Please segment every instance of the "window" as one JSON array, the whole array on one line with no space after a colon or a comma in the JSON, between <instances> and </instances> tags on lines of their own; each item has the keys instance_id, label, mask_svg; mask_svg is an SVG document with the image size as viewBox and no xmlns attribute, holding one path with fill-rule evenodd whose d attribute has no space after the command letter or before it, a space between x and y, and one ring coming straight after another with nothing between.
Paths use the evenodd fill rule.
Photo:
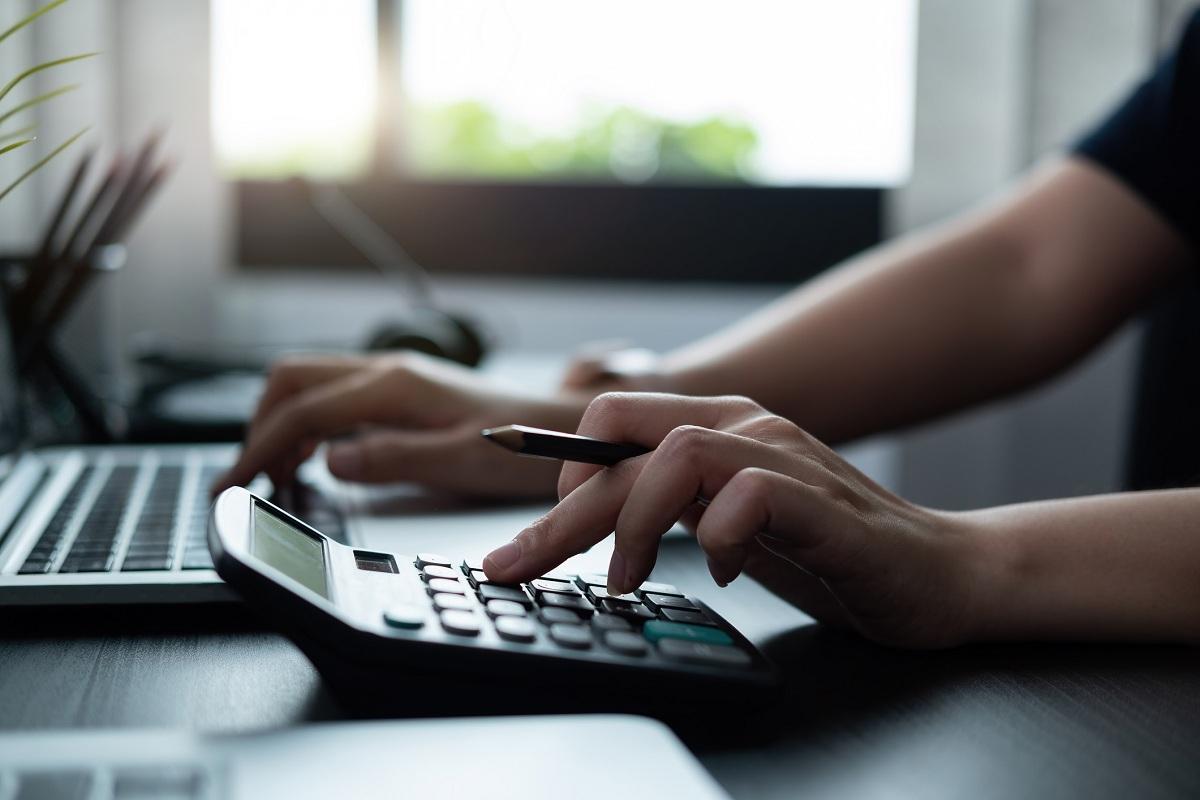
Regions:
<instances>
[{"instance_id":1,"label":"window","mask_svg":"<svg viewBox=\"0 0 1200 800\"><path fill-rule=\"evenodd\" d=\"M344 263L358 258L307 210L306 189L288 178L339 182L380 223L437 269L678 277L664 261L687 261L701 278L794 279L784 264L836 260L878 238L880 189L904 182L910 169L916 0L794 0L607 0L603 3L536 0L213 0L213 133L221 171L239 185L241 260L252 265ZM753 267L730 270L731 257L756 257ZM449 240L470 234L475 246Z\"/></svg>"}]
</instances>

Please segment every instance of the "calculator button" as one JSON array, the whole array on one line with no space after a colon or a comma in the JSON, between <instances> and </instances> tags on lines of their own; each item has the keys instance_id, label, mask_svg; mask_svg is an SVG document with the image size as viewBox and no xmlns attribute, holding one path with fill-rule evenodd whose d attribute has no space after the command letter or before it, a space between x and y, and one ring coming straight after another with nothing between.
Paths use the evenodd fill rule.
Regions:
<instances>
[{"instance_id":1,"label":"calculator button","mask_svg":"<svg viewBox=\"0 0 1200 800\"><path fill-rule=\"evenodd\" d=\"M646 592L642 592L641 596L644 602L658 609L671 608L689 610L697 610L697 606L685 597L666 595L658 593Z\"/></svg>"},{"instance_id":2,"label":"calculator button","mask_svg":"<svg viewBox=\"0 0 1200 800\"><path fill-rule=\"evenodd\" d=\"M473 571L482 571L482 562L478 560L464 559L460 565L464 573L468 574Z\"/></svg>"},{"instance_id":3,"label":"calculator button","mask_svg":"<svg viewBox=\"0 0 1200 800\"><path fill-rule=\"evenodd\" d=\"M649 647L645 639L638 634L628 631L608 631L604 636L604 641L607 646L615 651L626 655L637 656L645 655L648 651Z\"/></svg>"},{"instance_id":4,"label":"calculator button","mask_svg":"<svg viewBox=\"0 0 1200 800\"><path fill-rule=\"evenodd\" d=\"M419 568L423 568L432 565L444 567L451 567L451 561L440 555L432 553L419 553L416 557L415 565Z\"/></svg>"},{"instance_id":5,"label":"calculator button","mask_svg":"<svg viewBox=\"0 0 1200 800\"><path fill-rule=\"evenodd\" d=\"M536 635L535 628L532 622L525 618L510 616L502 616L494 619L494 626L500 637L510 641L529 642L534 641Z\"/></svg>"},{"instance_id":6,"label":"calculator button","mask_svg":"<svg viewBox=\"0 0 1200 800\"><path fill-rule=\"evenodd\" d=\"M617 615L633 620L654 620L654 614L647 607L640 603L631 603L610 599L606 599L601 602L601 610L606 613Z\"/></svg>"},{"instance_id":7,"label":"calculator button","mask_svg":"<svg viewBox=\"0 0 1200 800\"><path fill-rule=\"evenodd\" d=\"M588 585L587 590L588 596L594 603L598 603L602 600L610 598L614 600L630 603L640 604L640 599L632 594L610 595L606 588L600 586Z\"/></svg>"},{"instance_id":8,"label":"calculator button","mask_svg":"<svg viewBox=\"0 0 1200 800\"><path fill-rule=\"evenodd\" d=\"M541 578L533 581L530 584L535 591L539 593L554 593L570 595L579 595L579 590L570 582L551 579Z\"/></svg>"},{"instance_id":9,"label":"calculator button","mask_svg":"<svg viewBox=\"0 0 1200 800\"><path fill-rule=\"evenodd\" d=\"M597 614L592 618L593 626L599 630L616 631L632 631L632 626L628 620L623 617L613 614L602 613L604 614Z\"/></svg>"},{"instance_id":10,"label":"calculator button","mask_svg":"<svg viewBox=\"0 0 1200 800\"><path fill-rule=\"evenodd\" d=\"M462 583L456 580L452 580L441 578L432 578L427 583L427 589L430 594L439 593L444 593L465 594L465 590Z\"/></svg>"},{"instance_id":11,"label":"calculator button","mask_svg":"<svg viewBox=\"0 0 1200 800\"><path fill-rule=\"evenodd\" d=\"M568 595L548 592L544 592L539 596L538 601L543 608L560 608L569 609L585 616L590 616L594 611L593 607L582 596L576 595Z\"/></svg>"},{"instance_id":12,"label":"calculator button","mask_svg":"<svg viewBox=\"0 0 1200 800\"><path fill-rule=\"evenodd\" d=\"M423 626L425 622L425 614L422 609L413 605L399 604L388 608L382 614L385 623L392 627L407 629L417 629Z\"/></svg>"},{"instance_id":13,"label":"calculator button","mask_svg":"<svg viewBox=\"0 0 1200 800\"><path fill-rule=\"evenodd\" d=\"M603 587L607 585L607 577L605 574L593 573L585 573L577 576L576 581L577 585L584 589L589 585L599 586Z\"/></svg>"},{"instance_id":14,"label":"calculator button","mask_svg":"<svg viewBox=\"0 0 1200 800\"><path fill-rule=\"evenodd\" d=\"M447 566L433 565L422 567L422 577L427 580L438 578L457 581L459 578L459 573L455 570Z\"/></svg>"},{"instance_id":15,"label":"calculator button","mask_svg":"<svg viewBox=\"0 0 1200 800\"><path fill-rule=\"evenodd\" d=\"M549 633L552 640L562 646L577 649L588 649L592 643L592 636L590 630L582 625L574 624L558 623L550 626Z\"/></svg>"},{"instance_id":16,"label":"calculator button","mask_svg":"<svg viewBox=\"0 0 1200 800\"><path fill-rule=\"evenodd\" d=\"M515 588L490 584L484 584L477 589L481 600L486 601L499 599L506 600L522 604L524 606L529 607L533 604L523 590Z\"/></svg>"},{"instance_id":17,"label":"calculator button","mask_svg":"<svg viewBox=\"0 0 1200 800\"><path fill-rule=\"evenodd\" d=\"M679 597L683 597L683 593L679 591L676 587L670 584L653 582L645 582L638 587L639 592Z\"/></svg>"},{"instance_id":18,"label":"calculator button","mask_svg":"<svg viewBox=\"0 0 1200 800\"><path fill-rule=\"evenodd\" d=\"M456 610L471 611L474 607L472 601L463 595L446 593L437 593L432 598L434 607L439 611Z\"/></svg>"},{"instance_id":19,"label":"calculator button","mask_svg":"<svg viewBox=\"0 0 1200 800\"><path fill-rule=\"evenodd\" d=\"M668 608L663 608L661 612L662 617L668 621L698 625L713 625L716 624L700 611L687 610Z\"/></svg>"},{"instance_id":20,"label":"calculator button","mask_svg":"<svg viewBox=\"0 0 1200 800\"><path fill-rule=\"evenodd\" d=\"M489 600L486 605L486 610L489 616L493 617L512 616L524 616L526 613L526 609L522 604L507 600Z\"/></svg>"},{"instance_id":21,"label":"calculator button","mask_svg":"<svg viewBox=\"0 0 1200 800\"><path fill-rule=\"evenodd\" d=\"M659 651L663 656L676 660L694 663L725 666L749 666L753 661L747 652L735 647L669 638L660 640L658 644Z\"/></svg>"},{"instance_id":22,"label":"calculator button","mask_svg":"<svg viewBox=\"0 0 1200 800\"><path fill-rule=\"evenodd\" d=\"M478 635L482 626L479 619L473 612L458 610L447 610L440 613L440 620L443 628L448 632L461 635L470 636Z\"/></svg>"},{"instance_id":23,"label":"calculator button","mask_svg":"<svg viewBox=\"0 0 1200 800\"><path fill-rule=\"evenodd\" d=\"M573 611L563 608L548 607L543 609L539 612L539 616L543 623L549 625L560 623L573 624L578 625L581 620L580 616Z\"/></svg>"},{"instance_id":24,"label":"calculator button","mask_svg":"<svg viewBox=\"0 0 1200 800\"><path fill-rule=\"evenodd\" d=\"M666 639L677 639L710 644L729 645L733 643L732 638L726 633L718 628L707 626L700 626L660 620L650 620L643 627L643 634L648 641L660 641Z\"/></svg>"}]
</instances>

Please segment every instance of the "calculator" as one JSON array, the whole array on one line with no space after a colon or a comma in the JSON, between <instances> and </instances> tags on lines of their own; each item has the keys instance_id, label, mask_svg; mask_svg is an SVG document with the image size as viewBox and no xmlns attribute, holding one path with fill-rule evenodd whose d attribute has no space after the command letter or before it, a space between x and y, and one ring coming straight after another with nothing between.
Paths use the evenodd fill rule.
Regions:
<instances>
[{"instance_id":1,"label":"calculator","mask_svg":"<svg viewBox=\"0 0 1200 800\"><path fill-rule=\"evenodd\" d=\"M297 644L315 664L335 694L368 711L420 713L423 698L464 699L471 713L511 713L506 698L527 712L543 705L558 710L648 710L648 706L742 704L767 701L780 686L778 672L753 645L704 603L667 583L648 582L626 595L609 595L603 574L551 573L521 585L490 582L478 562L430 553L410 555L343 545L244 488L232 487L217 497L209 517L209 545L218 574L254 609Z\"/></svg>"}]
</instances>

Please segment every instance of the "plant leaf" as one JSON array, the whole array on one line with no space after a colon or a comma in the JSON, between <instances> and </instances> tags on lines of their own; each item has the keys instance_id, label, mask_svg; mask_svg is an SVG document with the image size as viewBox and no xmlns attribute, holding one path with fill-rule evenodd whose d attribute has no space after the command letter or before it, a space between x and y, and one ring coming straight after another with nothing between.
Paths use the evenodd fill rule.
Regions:
<instances>
[{"instance_id":1,"label":"plant leaf","mask_svg":"<svg viewBox=\"0 0 1200 800\"><path fill-rule=\"evenodd\" d=\"M0 102L11 92L13 88L26 78L41 71L60 65L89 58L99 54L95 52L83 54L62 58L43 63L30 68L19 74L0 90Z\"/></svg>"},{"instance_id":2,"label":"plant leaf","mask_svg":"<svg viewBox=\"0 0 1200 800\"><path fill-rule=\"evenodd\" d=\"M23 173L19 177L0 192L0 202L14 189L31 175L70 146L72 144L86 133L90 128L90 126L81 130L65 141Z\"/></svg>"},{"instance_id":3,"label":"plant leaf","mask_svg":"<svg viewBox=\"0 0 1200 800\"><path fill-rule=\"evenodd\" d=\"M15 24L0 35L0 42L2 42L14 33L24 27L28 25L41 16L66 2L66 0L55 0L36 10Z\"/></svg>"},{"instance_id":4,"label":"plant leaf","mask_svg":"<svg viewBox=\"0 0 1200 800\"><path fill-rule=\"evenodd\" d=\"M0 147L0 155L2 155L13 150L17 149L34 141L34 138L29 138Z\"/></svg>"},{"instance_id":5,"label":"plant leaf","mask_svg":"<svg viewBox=\"0 0 1200 800\"><path fill-rule=\"evenodd\" d=\"M14 130L10 132L0 132L0 142L20 138L29 134L36 130L36 125L29 125L22 128Z\"/></svg>"},{"instance_id":6,"label":"plant leaf","mask_svg":"<svg viewBox=\"0 0 1200 800\"><path fill-rule=\"evenodd\" d=\"M71 84L40 95L16 106L10 110L0 114L0 125L15 115L36 105L80 88L79 84Z\"/></svg>"}]
</instances>

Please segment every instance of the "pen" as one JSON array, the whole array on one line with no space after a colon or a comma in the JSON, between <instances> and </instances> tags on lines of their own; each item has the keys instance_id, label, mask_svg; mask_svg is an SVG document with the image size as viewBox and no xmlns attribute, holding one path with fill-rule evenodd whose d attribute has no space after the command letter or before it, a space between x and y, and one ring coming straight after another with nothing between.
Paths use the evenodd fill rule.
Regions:
<instances>
[{"instance_id":1,"label":"pen","mask_svg":"<svg viewBox=\"0 0 1200 800\"><path fill-rule=\"evenodd\" d=\"M485 429L480 432L484 438L520 455L567 461L587 463L610 467L626 459L649 453L653 449L634 444L612 442L579 435L541 429L520 425L510 425L501 427ZM710 499L698 495L695 500L700 506L709 506Z\"/></svg>"},{"instance_id":2,"label":"pen","mask_svg":"<svg viewBox=\"0 0 1200 800\"><path fill-rule=\"evenodd\" d=\"M649 453L650 449L639 445L610 442L578 435L541 429L520 425L511 425L502 427L486 429L481 432L484 438L520 455L611 466L623 460Z\"/></svg>"}]
</instances>

